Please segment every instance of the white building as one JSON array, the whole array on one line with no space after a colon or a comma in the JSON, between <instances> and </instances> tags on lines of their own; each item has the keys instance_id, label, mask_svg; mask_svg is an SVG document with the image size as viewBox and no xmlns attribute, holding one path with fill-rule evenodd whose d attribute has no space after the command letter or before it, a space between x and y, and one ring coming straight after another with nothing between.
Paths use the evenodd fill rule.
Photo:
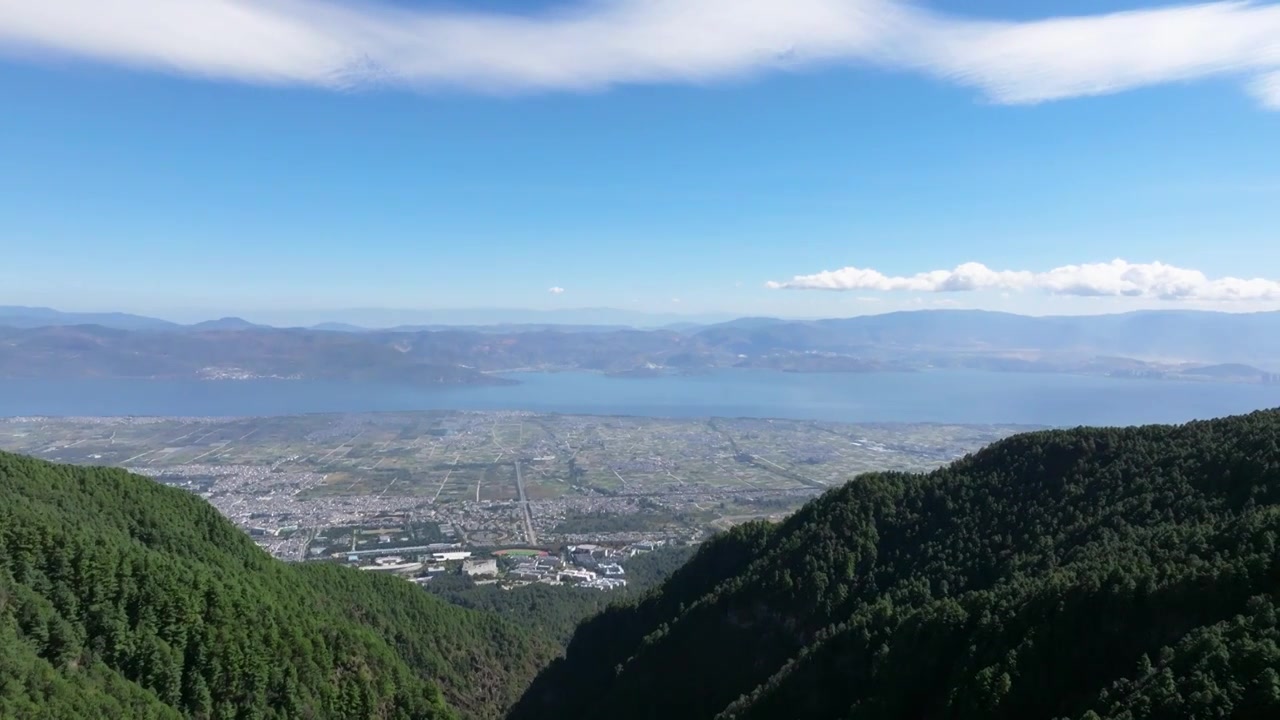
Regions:
<instances>
[{"instance_id":1,"label":"white building","mask_svg":"<svg viewBox=\"0 0 1280 720\"><path fill-rule=\"evenodd\" d=\"M472 553L468 551L447 551L445 552L436 552L432 554L432 559L438 562L461 561L471 557Z\"/></svg>"},{"instance_id":2,"label":"white building","mask_svg":"<svg viewBox=\"0 0 1280 720\"><path fill-rule=\"evenodd\" d=\"M496 558L481 559L466 560L462 566L463 572L470 576L498 575L498 566Z\"/></svg>"}]
</instances>

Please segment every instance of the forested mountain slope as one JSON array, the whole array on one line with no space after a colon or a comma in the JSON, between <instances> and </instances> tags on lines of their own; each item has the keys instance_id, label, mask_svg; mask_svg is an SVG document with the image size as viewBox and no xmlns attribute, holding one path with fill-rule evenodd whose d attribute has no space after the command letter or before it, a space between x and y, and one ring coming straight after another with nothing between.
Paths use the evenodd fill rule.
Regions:
<instances>
[{"instance_id":1,"label":"forested mountain slope","mask_svg":"<svg viewBox=\"0 0 1280 720\"><path fill-rule=\"evenodd\" d=\"M427 591L453 604L508 618L526 628L560 645L567 644L579 623L611 605L639 595L658 585L685 563L695 550L690 546L669 546L622 561L628 584L622 589L604 592L597 589L536 583L514 588L503 588L493 584L478 585L462 572L438 576L424 586Z\"/></svg>"},{"instance_id":2,"label":"forested mountain slope","mask_svg":"<svg viewBox=\"0 0 1280 720\"><path fill-rule=\"evenodd\" d=\"M849 718L1247 718L1280 717L1280 632L1276 625L1280 592L1280 412L1264 413L1186 425L1042 432L1016 436L928 475L868 474L818 499L778 526L747 524L709 543L660 589L630 606L611 608L578 628L565 658L548 667L510 715L513 720L540 718L682 719Z\"/></svg>"},{"instance_id":3,"label":"forested mountain slope","mask_svg":"<svg viewBox=\"0 0 1280 720\"><path fill-rule=\"evenodd\" d=\"M65 466L0 453L0 718L437 718L498 716L555 651L554 644L533 638L505 619L449 605L400 580L326 565L287 565L271 559L203 500L119 470Z\"/></svg>"}]
</instances>

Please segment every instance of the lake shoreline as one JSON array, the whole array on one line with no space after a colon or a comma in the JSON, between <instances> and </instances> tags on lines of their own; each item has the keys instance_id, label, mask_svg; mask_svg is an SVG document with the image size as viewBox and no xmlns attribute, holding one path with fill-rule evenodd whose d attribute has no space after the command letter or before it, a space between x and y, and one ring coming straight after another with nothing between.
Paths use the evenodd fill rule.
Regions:
<instances>
[{"instance_id":1,"label":"lake shoreline","mask_svg":"<svg viewBox=\"0 0 1280 720\"><path fill-rule=\"evenodd\" d=\"M939 370L915 373L782 373L765 370L724 370L706 374L617 379L598 372L520 373L517 384L429 387L380 383L295 380L178 381L97 379L60 381L0 380L0 416L97 417L104 416L217 417L441 410L499 410L603 416L768 418L863 423L1011 424L1040 426L1115 425L1182 422L1280 406L1280 386L1194 381L1147 382L1083 375L1004 373Z\"/></svg>"}]
</instances>

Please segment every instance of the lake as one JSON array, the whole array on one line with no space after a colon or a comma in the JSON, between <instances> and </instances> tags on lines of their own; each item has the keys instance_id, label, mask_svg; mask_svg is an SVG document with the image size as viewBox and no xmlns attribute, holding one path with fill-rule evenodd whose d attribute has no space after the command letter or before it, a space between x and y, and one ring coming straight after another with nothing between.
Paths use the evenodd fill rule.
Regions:
<instances>
[{"instance_id":1,"label":"lake","mask_svg":"<svg viewBox=\"0 0 1280 720\"><path fill-rule=\"evenodd\" d=\"M1075 375L942 371L917 373L797 374L757 370L726 370L696 377L616 378L587 373L523 373L512 376L520 385L431 388L321 381L199 381L82 379L66 381L0 380L0 415L94 416L99 415L224 416L445 409L474 410L510 409L560 413L673 417L768 417L855 422L1015 423L1040 425L1125 424L1186 421L1280 406L1280 386L1122 379Z\"/></svg>"}]
</instances>

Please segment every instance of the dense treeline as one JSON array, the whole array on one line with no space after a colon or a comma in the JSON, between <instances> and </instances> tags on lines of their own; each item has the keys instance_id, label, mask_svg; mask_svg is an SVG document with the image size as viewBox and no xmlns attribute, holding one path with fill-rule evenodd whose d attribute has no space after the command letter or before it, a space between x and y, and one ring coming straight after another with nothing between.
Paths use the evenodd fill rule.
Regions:
<instances>
[{"instance_id":1,"label":"dense treeline","mask_svg":"<svg viewBox=\"0 0 1280 720\"><path fill-rule=\"evenodd\" d=\"M429 592L453 604L503 617L523 624L530 629L564 646L580 622L600 611L618 598L615 593L586 588L555 586L538 583L511 589L504 589L492 584L478 585L465 575L458 573L435 578L425 586Z\"/></svg>"},{"instance_id":2,"label":"dense treeline","mask_svg":"<svg viewBox=\"0 0 1280 720\"><path fill-rule=\"evenodd\" d=\"M288 565L274 561L200 499L117 470L61 466L0 453L0 718L437 718L497 716L552 655L582 617L564 658L550 663L511 713L511 718L667 718L757 720L772 718L1071 718L1080 720L1280 717L1280 411L1181 426L1057 431L1016 436L928 475L871 474L826 494L780 525L750 522L707 543L673 573L684 549L635 558L628 568L638 586L661 581L654 591L621 596L536 586L511 592L446 581L434 589L457 608L402 581L324 564Z\"/></svg>"},{"instance_id":3,"label":"dense treeline","mask_svg":"<svg viewBox=\"0 0 1280 720\"><path fill-rule=\"evenodd\" d=\"M672 575L690 559L696 550L695 545L677 545L673 544L660 547L653 551L639 554L622 561L628 582L627 591L631 593L643 592L659 585Z\"/></svg>"},{"instance_id":4,"label":"dense treeline","mask_svg":"<svg viewBox=\"0 0 1280 720\"><path fill-rule=\"evenodd\" d=\"M514 718L709 718L762 720L768 718L1117 718L1280 718L1280 546L1280 411L1239 417L1184 425L1043 432L1016 436L928 475L871 474L830 492L778 526L749 523L707 544L658 590L626 606L610 607L578 628L564 658L548 667L510 715Z\"/></svg>"},{"instance_id":5,"label":"dense treeline","mask_svg":"<svg viewBox=\"0 0 1280 720\"><path fill-rule=\"evenodd\" d=\"M419 718L490 717L498 715L555 648L502 619L451 606L399 580L331 566L289 565L273 560L200 498L118 470L62 466L0 453L0 717L265 718Z\"/></svg>"}]
</instances>

